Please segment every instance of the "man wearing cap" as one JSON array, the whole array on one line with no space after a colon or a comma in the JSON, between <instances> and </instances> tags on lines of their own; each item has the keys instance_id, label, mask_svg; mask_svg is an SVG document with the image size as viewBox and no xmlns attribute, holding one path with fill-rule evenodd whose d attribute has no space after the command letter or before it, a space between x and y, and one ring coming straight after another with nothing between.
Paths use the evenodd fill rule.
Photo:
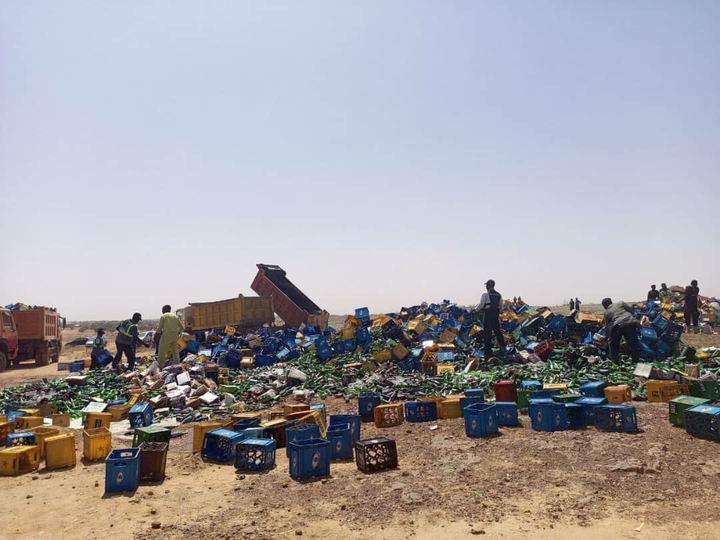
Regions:
<instances>
[{"instance_id":1,"label":"man wearing cap","mask_svg":"<svg viewBox=\"0 0 720 540\"><path fill-rule=\"evenodd\" d=\"M142 343L139 338L137 324L142 320L141 313L134 313L132 319L125 320L120 323L117 328L118 333L115 341L117 352L113 361L112 366L115 371L120 372L120 368L119 364L123 354L127 357L129 371L133 371L135 363L135 354L138 343Z\"/></svg>"},{"instance_id":2,"label":"man wearing cap","mask_svg":"<svg viewBox=\"0 0 720 540\"><path fill-rule=\"evenodd\" d=\"M506 344L503 336L500 330L499 316L503 306L503 301L501 295L495 289L495 282L491 279L485 283L487 291L482 294L478 310L483 320L484 336L484 355L487 360L492 356L493 333L496 338L503 354Z\"/></svg>"},{"instance_id":3,"label":"man wearing cap","mask_svg":"<svg viewBox=\"0 0 720 540\"><path fill-rule=\"evenodd\" d=\"M659 299L660 295L659 291L656 289L656 285L652 283L650 291L648 291L647 296L647 301L656 301Z\"/></svg>"}]
</instances>

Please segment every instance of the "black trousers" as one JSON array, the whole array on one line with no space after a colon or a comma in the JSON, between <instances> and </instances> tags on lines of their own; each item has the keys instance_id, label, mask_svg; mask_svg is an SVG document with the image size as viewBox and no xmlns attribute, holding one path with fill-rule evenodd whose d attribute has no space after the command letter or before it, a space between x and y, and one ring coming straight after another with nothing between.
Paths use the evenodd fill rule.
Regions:
<instances>
[{"instance_id":1,"label":"black trousers","mask_svg":"<svg viewBox=\"0 0 720 540\"><path fill-rule=\"evenodd\" d=\"M499 345L503 350L506 346L505 341L500 328L499 317L486 317L484 321L484 356L486 360L492 357L493 334L497 340Z\"/></svg>"},{"instance_id":2,"label":"black trousers","mask_svg":"<svg viewBox=\"0 0 720 540\"><path fill-rule=\"evenodd\" d=\"M116 342L117 352L112 363L113 369L117 370L123 354L124 353L127 359L129 369L132 370L134 369L135 361L135 349L131 345L125 344L120 344Z\"/></svg>"},{"instance_id":3,"label":"black trousers","mask_svg":"<svg viewBox=\"0 0 720 540\"><path fill-rule=\"evenodd\" d=\"M100 368L100 366L97 360L95 353L91 353L91 364L90 368L91 370L95 370Z\"/></svg>"},{"instance_id":4,"label":"black trousers","mask_svg":"<svg viewBox=\"0 0 720 540\"><path fill-rule=\"evenodd\" d=\"M636 363L640 361L640 346L637 331L637 325L633 324L622 326L613 326L609 342L610 356L614 363L618 363L620 358L619 352L621 339L624 337L628 346L632 360Z\"/></svg>"},{"instance_id":5,"label":"black trousers","mask_svg":"<svg viewBox=\"0 0 720 540\"><path fill-rule=\"evenodd\" d=\"M691 320L693 325L697 327L699 318L698 313L698 308L690 309L690 310L686 308L684 315L684 319L687 326L691 327Z\"/></svg>"}]
</instances>

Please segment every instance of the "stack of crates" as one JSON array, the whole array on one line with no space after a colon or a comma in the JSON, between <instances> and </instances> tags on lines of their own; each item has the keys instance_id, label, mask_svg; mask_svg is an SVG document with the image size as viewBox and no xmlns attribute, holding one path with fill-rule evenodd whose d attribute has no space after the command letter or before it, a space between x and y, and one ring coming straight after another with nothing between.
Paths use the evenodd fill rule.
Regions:
<instances>
[{"instance_id":1,"label":"stack of crates","mask_svg":"<svg viewBox=\"0 0 720 540\"><path fill-rule=\"evenodd\" d=\"M405 403L405 420L409 422L425 422L437 420L437 403L433 401L410 401Z\"/></svg>"},{"instance_id":2,"label":"stack of crates","mask_svg":"<svg viewBox=\"0 0 720 540\"><path fill-rule=\"evenodd\" d=\"M318 425L313 424L297 424L286 428L286 455L290 458L290 452L291 444L302 440L321 439Z\"/></svg>"},{"instance_id":3,"label":"stack of crates","mask_svg":"<svg viewBox=\"0 0 720 540\"><path fill-rule=\"evenodd\" d=\"M684 411L685 417L686 429L687 433L693 436L713 440L720 441L720 406L716 405L703 404L689 408Z\"/></svg>"},{"instance_id":4,"label":"stack of crates","mask_svg":"<svg viewBox=\"0 0 720 540\"><path fill-rule=\"evenodd\" d=\"M626 405L616 405L608 404L595 407L594 412L594 420L596 428L603 431L624 432L634 432L638 430L636 411L634 406Z\"/></svg>"},{"instance_id":5,"label":"stack of crates","mask_svg":"<svg viewBox=\"0 0 720 540\"><path fill-rule=\"evenodd\" d=\"M251 472L269 470L273 468L275 464L276 448L276 441L273 439L257 438L248 438L237 444L236 448L235 467L238 470Z\"/></svg>"},{"instance_id":6,"label":"stack of crates","mask_svg":"<svg viewBox=\"0 0 720 540\"><path fill-rule=\"evenodd\" d=\"M698 405L703 405L709 403L709 399L687 396L680 396L669 401L669 419L672 424L678 426L685 427L686 424L684 414L685 410Z\"/></svg>"},{"instance_id":7,"label":"stack of crates","mask_svg":"<svg viewBox=\"0 0 720 540\"><path fill-rule=\"evenodd\" d=\"M138 448L112 450L107 456L105 461L106 465L105 492L114 492L135 491L138 487L139 483L140 463L140 449Z\"/></svg>"},{"instance_id":8,"label":"stack of crates","mask_svg":"<svg viewBox=\"0 0 720 540\"><path fill-rule=\"evenodd\" d=\"M398 455L395 441L385 437L379 437L372 439L360 440L355 443L355 458L358 469L365 473L370 473L395 468L398 466Z\"/></svg>"},{"instance_id":9,"label":"stack of crates","mask_svg":"<svg viewBox=\"0 0 720 540\"><path fill-rule=\"evenodd\" d=\"M289 459L289 474L294 478L299 479L326 476L330 474L330 462L331 450L329 441L322 439L309 439L289 443L290 452Z\"/></svg>"},{"instance_id":10,"label":"stack of crates","mask_svg":"<svg viewBox=\"0 0 720 540\"><path fill-rule=\"evenodd\" d=\"M468 407L464 410L465 432L468 437L486 437L497 433L498 429L498 410L495 404L476 403Z\"/></svg>"}]
</instances>

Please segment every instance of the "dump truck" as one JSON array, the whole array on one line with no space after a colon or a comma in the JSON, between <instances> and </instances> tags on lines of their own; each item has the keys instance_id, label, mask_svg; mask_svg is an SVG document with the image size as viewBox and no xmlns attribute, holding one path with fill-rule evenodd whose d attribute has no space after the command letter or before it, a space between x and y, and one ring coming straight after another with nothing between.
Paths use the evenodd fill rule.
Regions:
<instances>
[{"instance_id":1,"label":"dump truck","mask_svg":"<svg viewBox=\"0 0 720 540\"><path fill-rule=\"evenodd\" d=\"M66 321L55 310L43 307L33 309L15 310L0 308L0 371L5 370L11 361L13 365L18 365L22 360L34 359L37 365L47 365L50 361L58 362L62 346L62 331Z\"/></svg>"},{"instance_id":2,"label":"dump truck","mask_svg":"<svg viewBox=\"0 0 720 540\"><path fill-rule=\"evenodd\" d=\"M268 296L272 298L275 312L289 327L300 328L302 324L317 326L324 330L329 324L329 313L321 309L287 278L285 271L277 265L257 264L258 272L251 286L253 291L262 296Z\"/></svg>"},{"instance_id":3,"label":"dump truck","mask_svg":"<svg viewBox=\"0 0 720 540\"><path fill-rule=\"evenodd\" d=\"M229 326L244 329L252 330L274 322L273 299L269 297L246 297L241 294L236 298L211 302L202 302L192 303L187 307L177 310L176 313L183 323L187 332L224 328Z\"/></svg>"}]
</instances>

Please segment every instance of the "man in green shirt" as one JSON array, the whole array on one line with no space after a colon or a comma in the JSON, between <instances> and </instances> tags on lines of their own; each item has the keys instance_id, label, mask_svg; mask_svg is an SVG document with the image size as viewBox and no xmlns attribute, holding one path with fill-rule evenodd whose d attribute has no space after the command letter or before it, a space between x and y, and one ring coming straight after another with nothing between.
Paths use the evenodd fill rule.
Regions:
<instances>
[{"instance_id":1,"label":"man in green shirt","mask_svg":"<svg viewBox=\"0 0 720 540\"><path fill-rule=\"evenodd\" d=\"M183 331L183 325L179 318L171 311L171 305L165 305L162 309L162 315L160 319L157 332L161 335L158 350L158 360L161 370L165 365L167 357L172 354L174 362L178 364L180 363L178 343L178 339Z\"/></svg>"}]
</instances>

